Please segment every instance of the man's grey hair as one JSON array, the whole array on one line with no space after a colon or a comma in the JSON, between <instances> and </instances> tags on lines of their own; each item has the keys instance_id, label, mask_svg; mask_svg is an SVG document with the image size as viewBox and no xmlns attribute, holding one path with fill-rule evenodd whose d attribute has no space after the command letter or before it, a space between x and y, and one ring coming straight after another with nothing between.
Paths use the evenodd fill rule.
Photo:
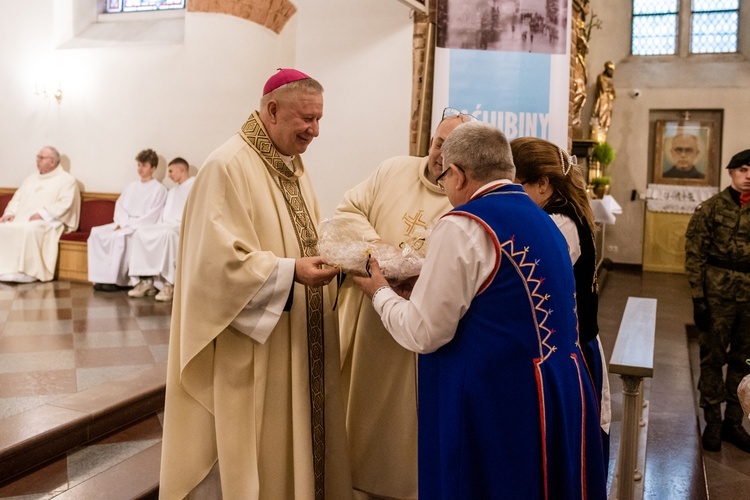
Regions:
<instances>
[{"instance_id":1,"label":"man's grey hair","mask_svg":"<svg viewBox=\"0 0 750 500\"><path fill-rule=\"evenodd\" d=\"M45 146L44 149L48 149L50 152L55 162L55 164L59 164L61 159L59 151L54 147L52 146Z\"/></svg>"},{"instance_id":2,"label":"man's grey hair","mask_svg":"<svg viewBox=\"0 0 750 500\"><path fill-rule=\"evenodd\" d=\"M488 182L500 179L514 180L516 171L509 142L501 131L494 127L480 122L467 122L456 127L450 134L442 146L443 164L446 169L451 163L460 167L476 181Z\"/></svg>"},{"instance_id":3,"label":"man's grey hair","mask_svg":"<svg viewBox=\"0 0 750 500\"><path fill-rule=\"evenodd\" d=\"M299 92L303 93L322 94L324 90L321 84L316 80L312 78L305 78L305 79L294 81L286 84L261 97L260 106L262 109L271 100L284 101L294 94Z\"/></svg>"}]
</instances>

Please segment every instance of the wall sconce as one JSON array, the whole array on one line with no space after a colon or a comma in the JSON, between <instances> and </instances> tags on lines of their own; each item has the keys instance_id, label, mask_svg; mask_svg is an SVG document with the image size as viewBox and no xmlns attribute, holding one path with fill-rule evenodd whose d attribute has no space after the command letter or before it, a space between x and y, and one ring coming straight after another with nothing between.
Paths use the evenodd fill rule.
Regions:
<instances>
[{"instance_id":1,"label":"wall sconce","mask_svg":"<svg viewBox=\"0 0 750 500\"><path fill-rule=\"evenodd\" d=\"M61 103L63 97L63 93L60 81L55 84L48 82L37 82L35 86L35 94L40 97L45 99L50 96L53 96L58 103Z\"/></svg>"}]
</instances>

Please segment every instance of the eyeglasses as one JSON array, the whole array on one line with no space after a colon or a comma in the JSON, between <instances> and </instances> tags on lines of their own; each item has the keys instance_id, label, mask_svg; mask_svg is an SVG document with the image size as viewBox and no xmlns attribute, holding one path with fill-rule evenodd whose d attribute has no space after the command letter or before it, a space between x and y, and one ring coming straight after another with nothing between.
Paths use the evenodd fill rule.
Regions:
<instances>
[{"instance_id":1,"label":"eyeglasses","mask_svg":"<svg viewBox=\"0 0 750 500\"><path fill-rule=\"evenodd\" d=\"M691 154L695 153L695 149L690 147L676 147L672 149L677 155L690 154Z\"/></svg>"},{"instance_id":2,"label":"eyeglasses","mask_svg":"<svg viewBox=\"0 0 750 500\"><path fill-rule=\"evenodd\" d=\"M467 113L461 111L461 110L451 107L446 107L443 111L441 121L447 118L459 117L464 123L472 121L479 121L474 115Z\"/></svg>"},{"instance_id":3,"label":"eyeglasses","mask_svg":"<svg viewBox=\"0 0 750 500\"><path fill-rule=\"evenodd\" d=\"M51 156L47 156L37 155L36 158L38 160L48 159L52 159L52 157Z\"/></svg>"},{"instance_id":4,"label":"eyeglasses","mask_svg":"<svg viewBox=\"0 0 750 500\"><path fill-rule=\"evenodd\" d=\"M451 169L450 166L454 166L463 173L465 174L465 173L464 169L459 166L455 164L450 164L435 180L435 181L439 188L443 191L445 191L445 188L443 183L441 182L443 179Z\"/></svg>"}]
</instances>

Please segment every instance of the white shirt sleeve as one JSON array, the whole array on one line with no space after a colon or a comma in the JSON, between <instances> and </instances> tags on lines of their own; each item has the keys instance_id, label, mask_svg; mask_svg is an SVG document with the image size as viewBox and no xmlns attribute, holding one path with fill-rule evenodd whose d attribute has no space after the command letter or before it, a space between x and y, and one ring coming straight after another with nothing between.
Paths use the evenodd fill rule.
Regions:
<instances>
[{"instance_id":1,"label":"white shirt sleeve","mask_svg":"<svg viewBox=\"0 0 750 500\"><path fill-rule=\"evenodd\" d=\"M400 345L409 350L419 353L432 353L453 339L459 321L467 311L476 293L492 272L498 259L493 242L485 229L477 222L469 217L448 215L441 219L432 233L428 253L419 278L416 283L409 300L403 299L391 289L384 289L373 298L373 306L380 316L386 328Z\"/></svg>"},{"instance_id":2,"label":"white shirt sleeve","mask_svg":"<svg viewBox=\"0 0 750 500\"><path fill-rule=\"evenodd\" d=\"M44 221L48 223L49 226L55 228L61 225L62 223L51 215L46 209L42 207L38 212Z\"/></svg>"},{"instance_id":3,"label":"white shirt sleeve","mask_svg":"<svg viewBox=\"0 0 750 500\"><path fill-rule=\"evenodd\" d=\"M273 272L261 288L240 313L229 325L261 344L265 343L280 318L294 282L295 258L281 258Z\"/></svg>"},{"instance_id":4,"label":"white shirt sleeve","mask_svg":"<svg viewBox=\"0 0 750 500\"><path fill-rule=\"evenodd\" d=\"M567 216L560 214L551 214L550 216L565 238L572 263L576 263L581 254L580 241L577 228L573 220Z\"/></svg>"}]
</instances>

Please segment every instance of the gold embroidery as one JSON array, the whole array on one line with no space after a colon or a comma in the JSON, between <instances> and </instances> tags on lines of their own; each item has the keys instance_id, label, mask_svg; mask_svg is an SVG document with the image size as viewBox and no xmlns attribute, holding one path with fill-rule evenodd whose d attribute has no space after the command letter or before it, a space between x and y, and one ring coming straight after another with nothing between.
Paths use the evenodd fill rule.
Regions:
<instances>
[{"instance_id":1,"label":"gold embroidery","mask_svg":"<svg viewBox=\"0 0 750 500\"><path fill-rule=\"evenodd\" d=\"M427 229L427 223L422 220L423 210L419 210L415 216L411 218L408 214L404 214L402 220L407 224L407 228L405 232L405 236L411 236L414 231L418 228Z\"/></svg>"},{"instance_id":2,"label":"gold embroidery","mask_svg":"<svg viewBox=\"0 0 750 500\"><path fill-rule=\"evenodd\" d=\"M277 182L285 200L288 213L294 227L301 255L308 257L318 255L318 239L314 224L300 190L298 178L304 170L300 161L296 160L294 172L285 164L280 154L273 145L256 113L252 114L242 128L242 134L246 142L258 153ZM310 388L312 448L316 500L323 500L325 496L324 484L325 462L325 423L324 405L325 401L324 358L323 294L321 288L305 287L308 334L308 353Z\"/></svg>"}]
</instances>

